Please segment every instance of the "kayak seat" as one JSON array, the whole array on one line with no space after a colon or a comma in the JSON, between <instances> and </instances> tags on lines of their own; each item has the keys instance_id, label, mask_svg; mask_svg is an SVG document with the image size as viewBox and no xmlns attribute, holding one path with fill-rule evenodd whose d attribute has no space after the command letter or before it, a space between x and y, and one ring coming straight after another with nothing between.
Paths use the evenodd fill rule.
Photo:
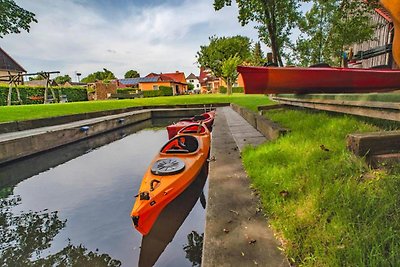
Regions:
<instances>
[{"instance_id":1,"label":"kayak seat","mask_svg":"<svg viewBox=\"0 0 400 267\"><path fill-rule=\"evenodd\" d=\"M189 135L180 135L175 137L168 141L166 145L161 149L161 152L166 153L191 153L196 152L199 146L197 138L193 136Z\"/></svg>"},{"instance_id":2,"label":"kayak seat","mask_svg":"<svg viewBox=\"0 0 400 267\"><path fill-rule=\"evenodd\" d=\"M181 154L182 152L182 154L187 153L189 153L189 150L185 149L178 149L180 148L176 149L173 148L166 150L167 155L168 154L177 153Z\"/></svg>"}]
</instances>

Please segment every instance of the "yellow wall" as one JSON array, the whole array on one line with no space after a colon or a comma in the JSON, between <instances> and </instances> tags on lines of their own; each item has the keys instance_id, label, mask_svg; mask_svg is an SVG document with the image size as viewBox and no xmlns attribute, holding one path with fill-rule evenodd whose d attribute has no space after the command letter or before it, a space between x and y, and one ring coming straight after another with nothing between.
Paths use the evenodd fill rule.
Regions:
<instances>
[{"instance_id":1,"label":"yellow wall","mask_svg":"<svg viewBox=\"0 0 400 267\"><path fill-rule=\"evenodd\" d=\"M178 89L180 93L186 92L187 90L187 85L178 84L171 82L155 82L153 83L139 83L139 89L144 91L153 90L153 86L156 85L159 87L161 86L165 86L172 87L173 89L174 95L176 92L176 84L178 87Z\"/></svg>"}]
</instances>

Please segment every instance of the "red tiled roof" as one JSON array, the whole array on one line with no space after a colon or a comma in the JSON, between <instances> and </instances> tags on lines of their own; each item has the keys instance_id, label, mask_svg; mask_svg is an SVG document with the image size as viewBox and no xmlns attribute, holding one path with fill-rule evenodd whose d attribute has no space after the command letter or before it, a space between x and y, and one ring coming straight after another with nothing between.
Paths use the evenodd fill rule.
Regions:
<instances>
[{"instance_id":1,"label":"red tiled roof","mask_svg":"<svg viewBox=\"0 0 400 267\"><path fill-rule=\"evenodd\" d=\"M389 22L392 22L392 19L390 13L383 7L379 7L381 8L376 8L375 11L385 19Z\"/></svg>"},{"instance_id":2,"label":"red tiled roof","mask_svg":"<svg viewBox=\"0 0 400 267\"><path fill-rule=\"evenodd\" d=\"M186 81L185 76L183 72L177 72L173 73L164 73L158 74L154 73L150 73L145 77L160 77L160 80L163 81L171 81L179 83L183 83L186 84Z\"/></svg>"},{"instance_id":3,"label":"red tiled roof","mask_svg":"<svg viewBox=\"0 0 400 267\"><path fill-rule=\"evenodd\" d=\"M163 73L163 75L167 76L173 79L174 81L182 83L186 83L185 73L176 71L175 73Z\"/></svg>"}]
</instances>

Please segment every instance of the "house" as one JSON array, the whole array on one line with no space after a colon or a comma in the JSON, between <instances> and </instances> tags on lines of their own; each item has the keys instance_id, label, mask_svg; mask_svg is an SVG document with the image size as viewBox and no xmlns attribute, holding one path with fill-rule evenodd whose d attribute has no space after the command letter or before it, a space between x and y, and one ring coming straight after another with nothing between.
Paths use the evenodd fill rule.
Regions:
<instances>
[{"instance_id":1,"label":"house","mask_svg":"<svg viewBox=\"0 0 400 267\"><path fill-rule=\"evenodd\" d=\"M191 84L193 85L195 90L200 90L201 87L199 78L192 73L187 77L186 78L186 82Z\"/></svg>"},{"instance_id":2,"label":"house","mask_svg":"<svg viewBox=\"0 0 400 267\"><path fill-rule=\"evenodd\" d=\"M45 87L47 82L47 80L43 79L41 80L37 80L25 81L24 84L28 86L39 87ZM54 80L50 80L50 86L58 86L58 85Z\"/></svg>"},{"instance_id":3,"label":"house","mask_svg":"<svg viewBox=\"0 0 400 267\"><path fill-rule=\"evenodd\" d=\"M218 92L218 88L222 85L222 79L220 78L218 78L213 75L212 75L211 71L203 67L200 67L199 82L200 80L201 88L201 93L208 93L212 92L213 93Z\"/></svg>"},{"instance_id":4,"label":"house","mask_svg":"<svg viewBox=\"0 0 400 267\"><path fill-rule=\"evenodd\" d=\"M126 88L128 87L137 88L143 91L150 90L158 90L162 86L173 87L173 95L183 94L187 92L188 88L185 77L184 73L176 71L175 73L161 73L159 74L155 73L151 73L144 77L135 78L121 79L114 81L117 85L118 88Z\"/></svg>"},{"instance_id":5,"label":"house","mask_svg":"<svg viewBox=\"0 0 400 267\"><path fill-rule=\"evenodd\" d=\"M6 77L2 77L10 74L12 75L16 75L21 73L25 73L28 72L9 55L0 47L0 83L4 82L8 83L9 79ZM23 84L23 80L21 76L21 80L17 83Z\"/></svg>"},{"instance_id":6,"label":"house","mask_svg":"<svg viewBox=\"0 0 400 267\"><path fill-rule=\"evenodd\" d=\"M393 22L387 10L383 7L375 8L375 12L372 18L372 22L378 25L373 37L372 40L357 44L350 48L349 67L368 68L380 66L386 66L390 68L397 68L392 55L392 45L394 34L394 29Z\"/></svg>"},{"instance_id":7,"label":"house","mask_svg":"<svg viewBox=\"0 0 400 267\"><path fill-rule=\"evenodd\" d=\"M86 87L88 86L87 83L77 82L71 82L73 81L69 82L68 81L66 82L61 86L66 87Z\"/></svg>"}]
</instances>

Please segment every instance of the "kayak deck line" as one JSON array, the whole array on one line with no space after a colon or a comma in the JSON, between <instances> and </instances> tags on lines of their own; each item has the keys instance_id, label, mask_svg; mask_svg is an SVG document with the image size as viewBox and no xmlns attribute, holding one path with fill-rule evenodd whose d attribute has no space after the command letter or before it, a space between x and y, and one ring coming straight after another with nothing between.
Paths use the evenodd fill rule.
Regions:
<instances>
[{"instance_id":1,"label":"kayak deck line","mask_svg":"<svg viewBox=\"0 0 400 267\"><path fill-rule=\"evenodd\" d=\"M259 200L250 189L250 183L242 164L238 147L242 148L246 145L257 145L268 140L230 107L217 108L211 148L211 158L216 160L210 162L208 198L206 212L206 223L203 244L202 266L206 267L213 266L253 266L257 264L261 266L290 266L288 261L278 248L279 244L270 228L266 219L259 210Z\"/></svg>"}]
</instances>

